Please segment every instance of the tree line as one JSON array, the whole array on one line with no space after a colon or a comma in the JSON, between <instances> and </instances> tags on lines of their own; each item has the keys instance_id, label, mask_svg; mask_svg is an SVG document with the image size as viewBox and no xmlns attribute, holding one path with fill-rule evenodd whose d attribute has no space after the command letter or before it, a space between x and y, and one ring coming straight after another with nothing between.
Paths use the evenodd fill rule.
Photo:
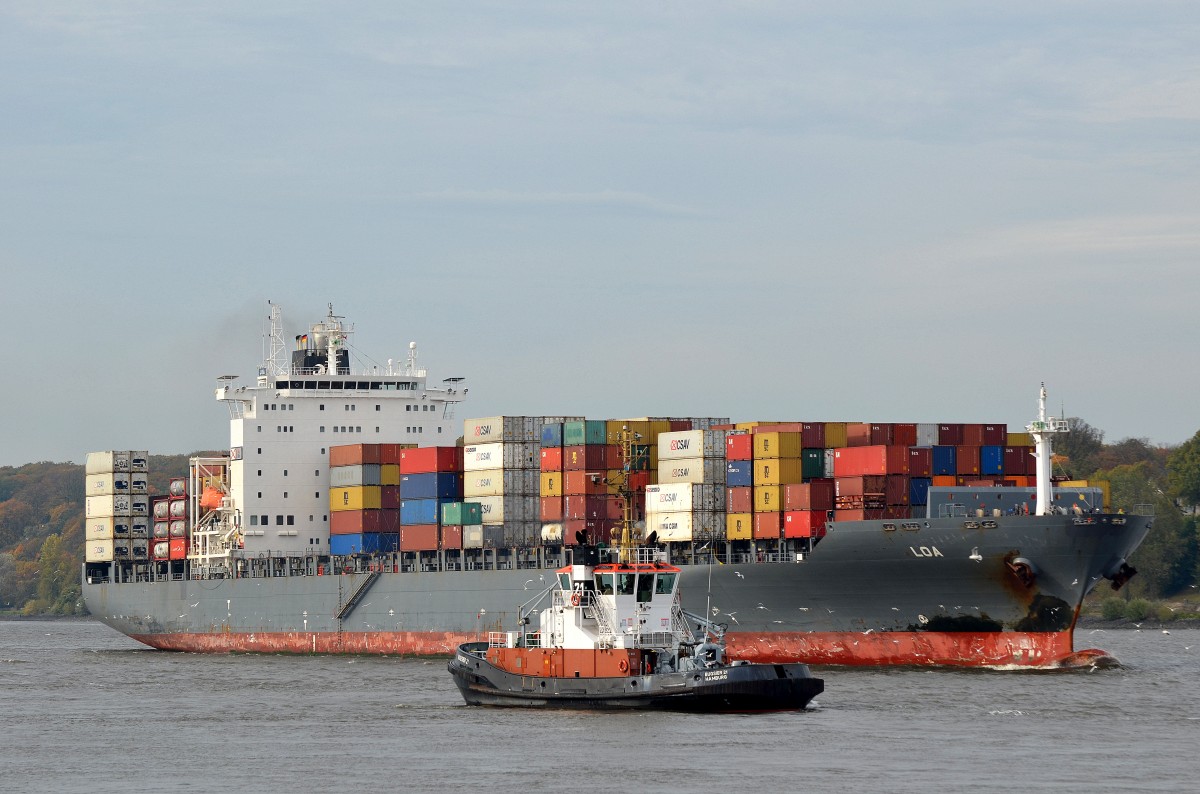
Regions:
<instances>
[{"instance_id":1,"label":"tree line","mask_svg":"<svg viewBox=\"0 0 1200 794\"><path fill-rule=\"evenodd\" d=\"M1200 432L1182 444L1172 447L1151 444L1147 439L1126 438L1110 444L1104 442L1104 434L1079 418L1069 419L1069 431L1055 440L1054 473L1072 479L1107 480L1110 484L1112 510L1154 510L1154 528L1130 561L1140 571L1128 587L1130 597L1161 599L1180 594L1200 584L1200 537L1197 530L1196 506L1200 504ZM80 575L84 549L84 467L76 464L43 462L14 467L0 467L0 610L30 615L66 615L86 613L81 601ZM150 456L150 492L165 494L170 478L186 476L189 455Z\"/></svg>"}]
</instances>

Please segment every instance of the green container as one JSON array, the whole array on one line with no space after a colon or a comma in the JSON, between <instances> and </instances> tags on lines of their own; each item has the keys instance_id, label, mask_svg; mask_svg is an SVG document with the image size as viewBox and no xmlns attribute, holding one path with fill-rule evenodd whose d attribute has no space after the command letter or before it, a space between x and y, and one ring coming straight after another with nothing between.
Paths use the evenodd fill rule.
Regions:
<instances>
[{"instance_id":1,"label":"green container","mask_svg":"<svg viewBox=\"0 0 1200 794\"><path fill-rule=\"evenodd\" d=\"M650 467L650 445L636 445L631 445L631 452L630 471L648 471Z\"/></svg>"},{"instance_id":2,"label":"green container","mask_svg":"<svg viewBox=\"0 0 1200 794\"><path fill-rule=\"evenodd\" d=\"M444 502L441 507L441 523L445 525L454 526L473 525L481 523L481 503L467 502Z\"/></svg>"},{"instance_id":3,"label":"green container","mask_svg":"<svg viewBox=\"0 0 1200 794\"><path fill-rule=\"evenodd\" d=\"M824 449L817 449L802 449L801 454L801 475L804 480L823 477L824 473L824 467L825 453Z\"/></svg>"},{"instance_id":4,"label":"green container","mask_svg":"<svg viewBox=\"0 0 1200 794\"><path fill-rule=\"evenodd\" d=\"M568 421L563 424L563 446L574 446L592 444L607 444L607 423L602 420L584 420L582 421Z\"/></svg>"}]
</instances>

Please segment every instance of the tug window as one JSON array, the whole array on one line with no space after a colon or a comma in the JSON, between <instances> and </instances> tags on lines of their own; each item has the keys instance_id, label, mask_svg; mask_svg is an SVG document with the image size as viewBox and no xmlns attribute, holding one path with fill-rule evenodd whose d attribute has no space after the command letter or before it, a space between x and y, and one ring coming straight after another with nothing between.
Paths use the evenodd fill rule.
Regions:
<instances>
[{"instance_id":1,"label":"tug window","mask_svg":"<svg viewBox=\"0 0 1200 794\"><path fill-rule=\"evenodd\" d=\"M618 573L616 580L616 590L618 595L633 595L636 575L631 573Z\"/></svg>"},{"instance_id":2,"label":"tug window","mask_svg":"<svg viewBox=\"0 0 1200 794\"><path fill-rule=\"evenodd\" d=\"M571 585L570 576L567 574L563 573L558 575L559 580L561 589L565 591L569 591L572 589Z\"/></svg>"},{"instance_id":3,"label":"tug window","mask_svg":"<svg viewBox=\"0 0 1200 794\"><path fill-rule=\"evenodd\" d=\"M642 574L638 576L636 592L638 602L641 603L650 601L653 595L654 581L654 574Z\"/></svg>"},{"instance_id":4,"label":"tug window","mask_svg":"<svg viewBox=\"0 0 1200 794\"><path fill-rule=\"evenodd\" d=\"M656 594L663 595L670 594L673 590L676 574L672 573L659 573L657 579Z\"/></svg>"},{"instance_id":5,"label":"tug window","mask_svg":"<svg viewBox=\"0 0 1200 794\"><path fill-rule=\"evenodd\" d=\"M613 574L596 574L595 577L597 591L602 595L613 595Z\"/></svg>"}]
</instances>

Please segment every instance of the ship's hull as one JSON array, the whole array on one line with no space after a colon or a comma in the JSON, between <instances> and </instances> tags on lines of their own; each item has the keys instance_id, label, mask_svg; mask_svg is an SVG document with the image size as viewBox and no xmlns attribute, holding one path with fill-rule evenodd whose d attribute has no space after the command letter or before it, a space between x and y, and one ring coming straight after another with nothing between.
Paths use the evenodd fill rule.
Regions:
<instances>
[{"instance_id":1,"label":"ship's hull","mask_svg":"<svg viewBox=\"0 0 1200 794\"><path fill-rule=\"evenodd\" d=\"M447 666L467 705L554 709L617 710L642 709L711 713L732 712L753 712L804 709L815 696L823 691L823 680L812 676L805 664L762 665L742 664L675 672L584 678L543 677L514 673L492 664L478 655L487 650L487 643L463 643Z\"/></svg>"},{"instance_id":2,"label":"ship's hull","mask_svg":"<svg viewBox=\"0 0 1200 794\"><path fill-rule=\"evenodd\" d=\"M811 664L1042 667L1089 664L1103 658L1100 652L1074 650L1073 631L1083 596L1107 578L1121 577L1121 567L1149 530L1149 518L1092 514L1087 516L1005 516L986 520L934 519L892 523L873 521L835 523L807 560L684 565L681 585L686 609L728 624L729 656L753 662L803 662ZM197 652L263 652L451 655L459 644L516 623L518 608L551 583L551 569L380 573L350 609L351 596L370 574L119 583L84 581L84 599L92 614L112 627L154 648Z\"/></svg>"}]
</instances>

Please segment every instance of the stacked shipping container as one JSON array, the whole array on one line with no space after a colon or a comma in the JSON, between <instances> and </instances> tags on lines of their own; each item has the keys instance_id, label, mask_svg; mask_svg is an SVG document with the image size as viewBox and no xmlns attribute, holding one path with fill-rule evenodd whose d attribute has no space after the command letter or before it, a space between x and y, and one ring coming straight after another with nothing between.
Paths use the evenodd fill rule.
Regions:
<instances>
[{"instance_id":1,"label":"stacked shipping container","mask_svg":"<svg viewBox=\"0 0 1200 794\"><path fill-rule=\"evenodd\" d=\"M144 562L149 560L149 534L150 504L148 492L148 453L141 451L108 451L87 453L85 465L85 558L88 562L126 561Z\"/></svg>"}]
</instances>

